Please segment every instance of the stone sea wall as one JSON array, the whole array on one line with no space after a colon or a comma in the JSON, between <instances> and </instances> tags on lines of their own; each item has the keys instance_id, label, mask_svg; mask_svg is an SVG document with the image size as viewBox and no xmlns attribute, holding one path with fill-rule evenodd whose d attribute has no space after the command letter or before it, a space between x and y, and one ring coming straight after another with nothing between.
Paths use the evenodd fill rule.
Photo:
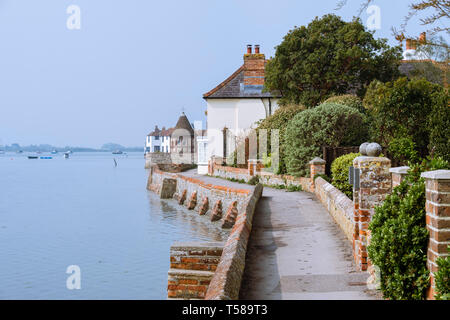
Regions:
<instances>
[{"instance_id":1,"label":"stone sea wall","mask_svg":"<svg viewBox=\"0 0 450 320\"><path fill-rule=\"evenodd\" d=\"M225 229L231 229L230 235L225 244L217 243L177 243L171 246L171 267L169 271L168 288L168 299L237 299L238 297L245 265L245 258L255 207L262 194L263 186L259 183L253 190L247 189L237 189L214 185L176 173L164 172L155 164L150 170L147 188L159 194L161 198L173 198L180 204L201 215L208 216L212 224L218 224Z\"/></svg>"}]
</instances>

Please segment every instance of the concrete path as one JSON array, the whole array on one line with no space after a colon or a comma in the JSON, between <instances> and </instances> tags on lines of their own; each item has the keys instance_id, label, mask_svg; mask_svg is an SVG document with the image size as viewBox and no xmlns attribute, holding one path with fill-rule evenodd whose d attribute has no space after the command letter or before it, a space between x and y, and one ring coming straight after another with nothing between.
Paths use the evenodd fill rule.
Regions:
<instances>
[{"instance_id":1,"label":"concrete path","mask_svg":"<svg viewBox=\"0 0 450 320\"><path fill-rule=\"evenodd\" d=\"M283 299L302 300L317 299L321 300L334 299L375 299L379 298L375 291L368 290L366 283L369 274L357 272L353 261L351 244L326 210L313 194L302 192L291 193L265 187L261 198L256 208L251 236L247 253L245 272L240 295L240 299L252 299L275 300Z\"/></svg>"}]
</instances>

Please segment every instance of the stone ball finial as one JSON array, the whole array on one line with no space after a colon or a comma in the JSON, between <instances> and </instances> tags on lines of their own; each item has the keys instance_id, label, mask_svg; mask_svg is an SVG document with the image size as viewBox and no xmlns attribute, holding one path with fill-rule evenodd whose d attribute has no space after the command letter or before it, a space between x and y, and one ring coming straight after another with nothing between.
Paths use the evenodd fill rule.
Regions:
<instances>
[{"instance_id":1,"label":"stone ball finial","mask_svg":"<svg viewBox=\"0 0 450 320\"><path fill-rule=\"evenodd\" d=\"M367 147L370 143L368 142L366 142L362 144L361 145L359 149L359 153L360 152L362 156L367 156Z\"/></svg>"},{"instance_id":2,"label":"stone ball finial","mask_svg":"<svg viewBox=\"0 0 450 320\"><path fill-rule=\"evenodd\" d=\"M368 156L374 157L378 157L382 152L382 147L377 143L370 143L366 148L366 152Z\"/></svg>"}]
</instances>

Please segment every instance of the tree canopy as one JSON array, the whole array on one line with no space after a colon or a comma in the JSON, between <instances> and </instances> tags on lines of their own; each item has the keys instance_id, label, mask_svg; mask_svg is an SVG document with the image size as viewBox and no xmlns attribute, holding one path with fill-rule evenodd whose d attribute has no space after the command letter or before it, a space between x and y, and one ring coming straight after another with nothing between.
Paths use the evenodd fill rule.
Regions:
<instances>
[{"instance_id":1,"label":"tree canopy","mask_svg":"<svg viewBox=\"0 0 450 320\"><path fill-rule=\"evenodd\" d=\"M316 18L307 26L297 27L289 31L282 42L276 49L276 54L268 63L266 69L266 81L265 85L267 90L280 92L283 97L283 102L302 104L312 108L330 96L344 94L351 92L363 96L367 85L375 79L385 82L397 77L399 62L401 58L401 48L388 46L386 39L375 39L372 32L367 31L358 18L350 22L346 22L336 15L329 14L320 18Z\"/></svg>"}]
</instances>

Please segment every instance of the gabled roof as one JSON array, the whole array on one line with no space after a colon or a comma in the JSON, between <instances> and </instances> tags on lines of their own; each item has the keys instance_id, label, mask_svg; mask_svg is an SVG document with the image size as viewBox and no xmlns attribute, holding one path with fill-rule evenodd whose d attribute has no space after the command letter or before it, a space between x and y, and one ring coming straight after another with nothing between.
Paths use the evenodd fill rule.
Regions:
<instances>
[{"instance_id":1,"label":"gabled roof","mask_svg":"<svg viewBox=\"0 0 450 320\"><path fill-rule=\"evenodd\" d=\"M155 130L148 134L148 136L171 136L172 132L173 132L174 128L165 129L165 127L162 128L164 129L159 129L156 125Z\"/></svg>"},{"instance_id":2,"label":"gabled roof","mask_svg":"<svg viewBox=\"0 0 450 320\"><path fill-rule=\"evenodd\" d=\"M243 65L238 69L229 77L213 89L203 95L203 99L222 98L268 98L275 97L269 92L262 92L264 86L260 85L248 85L244 86L244 65Z\"/></svg>"}]
</instances>

